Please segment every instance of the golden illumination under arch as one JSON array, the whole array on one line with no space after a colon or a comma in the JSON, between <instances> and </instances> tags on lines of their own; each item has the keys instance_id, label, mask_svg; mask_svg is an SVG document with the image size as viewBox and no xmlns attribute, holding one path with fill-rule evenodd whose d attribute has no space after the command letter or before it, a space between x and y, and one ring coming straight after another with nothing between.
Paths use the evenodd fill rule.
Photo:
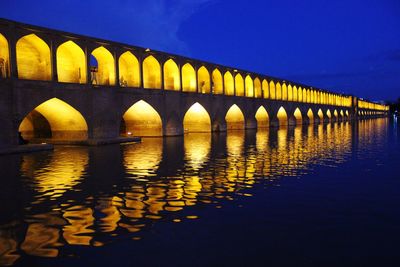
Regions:
<instances>
[{"instance_id":1,"label":"golden illumination under arch","mask_svg":"<svg viewBox=\"0 0 400 267\"><path fill-rule=\"evenodd\" d=\"M302 89L300 86L298 89L298 102L303 102L303 98Z\"/></svg>"},{"instance_id":2,"label":"golden illumination under arch","mask_svg":"<svg viewBox=\"0 0 400 267\"><path fill-rule=\"evenodd\" d=\"M297 87L295 86L293 86L293 101L298 101L298 96Z\"/></svg>"},{"instance_id":3,"label":"golden illumination under arch","mask_svg":"<svg viewBox=\"0 0 400 267\"><path fill-rule=\"evenodd\" d=\"M198 77L198 87L199 93L204 93L202 94L210 93L210 76L208 70L203 66L199 68L197 73Z\"/></svg>"},{"instance_id":4,"label":"golden illumination under arch","mask_svg":"<svg viewBox=\"0 0 400 267\"><path fill-rule=\"evenodd\" d=\"M288 93L288 97L287 100L289 101L293 101L293 93L292 86L289 84L287 88Z\"/></svg>"},{"instance_id":5,"label":"golden illumination under arch","mask_svg":"<svg viewBox=\"0 0 400 267\"><path fill-rule=\"evenodd\" d=\"M85 120L81 113L65 102L57 98L53 98L44 102L38 106L24 118L19 127L19 132L21 132L24 139L49 138L63 140L82 140L87 139L87 132L88 128Z\"/></svg>"},{"instance_id":6,"label":"golden illumination under arch","mask_svg":"<svg viewBox=\"0 0 400 267\"><path fill-rule=\"evenodd\" d=\"M236 96L244 96L244 81L242 76L239 72L235 77L235 84Z\"/></svg>"},{"instance_id":7,"label":"golden illumination under arch","mask_svg":"<svg viewBox=\"0 0 400 267\"><path fill-rule=\"evenodd\" d=\"M120 123L123 123L120 133L123 135L142 136L162 136L162 121L160 116L156 110L152 106L146 102L141 100L134 104L127 110L123 116L123 121Z\"/></svg>"},{"instance_id":8,"label":"golden illumination under arch","mask_svg":"<svg viewBox=\"0 0 400 267\"><path fill-rule=\"evenodd\" d=\"M295 108L297 109L293 112L295 113L293 114L296 120L296 124L301 124L302 120L302 114L299 108Z\"/></svg>"},{"instance_id":9,"label":"golden illumination under arch","mask_svg":"<svg viewBox=\"0 0 400 267\"><path fill-rule=\"evenodd\" d=\"M116 79L115 70L115 63L113 55L105 48L105 47L101 46L93 50L91 54L94 56L98 63L98 69L96 74L96 78L94 84L103 85L115 85L115 77Z\"/></svg>"},{"instance_id":10,"label":"golden illumination under arch","mask_svg":"<svg viewBox=\"0 0 400 267\"><path fill-rule=\"evenodd\" d=\"M144 60L142 64L143 66L143 84L144 88L159 89L161 89L161 68L159 63L156 58L151 55L144 59Z\"/></svg>"},{"instance_id":11,"label":"golden illumination under arch","mask_svg":"<svg viewBox=\"0 0 400 267\"><path fill-rule=\"evenodd\" d=\"M182 67L182 90L185 92L195 92L197 91L196 84L196 74L195 70L192 66L191 64L187 63Z\"/></svg>"},{"instance_id":12,"label":"golden illumination under arch","mask_svg":"<svg viewBox=\"0 0 400 267\"><path fill-rule=\"evenodd\" d=\"M0 33L0 78L4 78L9 77L10 74L9 69L9 47L7 39Z\"/></svg>"},{"instance_id":13,"label":"golden illumination under arch","mask_svg":"<svg viewBox=\"0 0 400 267\"><path fill-rule=\"evenodd\" d=\"M327 117L330 119L331 119L332 115L331 116L331 111L328 109L326 112Z\"/></svg>"},{"instance_id":14,"label":"golden illumination under arch","mask_svg":"<svg viewBox=\"0 0 400 267\"><path fill-rule=\"evenodd\" d=\"M262 106L260 106L257 111L255 115L255 116L257 123L257 128L267 128L269 125L269 117L268 113L264 107Z\"/></svg>"},{"instance_id":15,"label":"golden illumination under arch","mask_svg":"<svg viewBox=\"0 0 400 267\"><path fill-rule=\"evenodd\" d=\"M244 129L245 127L245 121L244 116L240 108L235 104L231 106L226 115L225 118L227 129L228 130Z\"/></svg>"},{"instance_id":16,"label":"golden illumination under arch","mask_svg":"<svg viewBox=\"0 0 400 267\"><path fill-rule=\"evenodd\" d=\"M254 97L254 86L252 78L251 78L248 74L245 79L245 91L246 97Z\"/></svg>"},{"instance_id":17,"label":"golden illumination under arch","mask_svg":"<svg viewBox=\"0 0 400 267\"><path fill-rule=\"evenodd\" d=\"M310 108L307 113L307 117L309 118L310 122L313 121L314 117L313 111L310 109L312 108Z\"/></svg>"},{"instance_id":18,"label":"golden illumination under arch","mask_svg":"<svg viewBox=\"0 0 400 267\"><path fill-rule=\"evenodd\" d=\"M186 113L184 117L183 122L184 132L211 132L211 120L209 115L205 108L200 104L196 102L196 103L191 106Z\"/></svg>"},{"instance_id":19,"label":"golden illumination under arch","mask_svg":"<svg viewBox=\"0 0 400 267\"><path fill-rule=\"evenodd\" d=\"M269 85L270 99L276 99L276 94L275 85L273 81L270 81Z\"/></svg>"},{"instance_id":20,"label":"golden illumination under arch","mask_svg":"<svg viewBox=\"0 0 400 267\"><path fill-rule=\"evenodd\" d=\"M121 86L134 87L140 87L140 65L138 60L136 56L129 51L124 52L119 58L119 78L120 84Z\"/></svg>"},{"instance_id":21,"label":"golden illumination under arch","mask_svg":"<svg viewBox=\"0 0 400 267\"><path fill-rule=\"evenodd\" d=\"M282 89L282 100L288 100L288 96L287 85L284 83L283 82Z\"/></svg>"},{"instance_id":22,"label":"golden illumination under arch","mask_svg":"<svg viewBox=\"0 0 400 267\"><path fill-rule=\"evenodd\" d=\"M276 98L277 100L281 100L282 98L282 88L279 82L277 83L276 84Z\"/></svg>"},{"instance_id":23,"label":"golden illumination under arch","mask_svg":"<svg viewBox=\"0 0 400 267\"><path fill-rule=\"evenodd\" d=\"M338 113L336 109L335 109L333 113L334 117L338 118Z\"/></svg>"},{"instance_id":24,"label":"golden illumination under arch","mask_svg":"<svg viewBox=\"0 0 400 267\"><path fill-rule=\"evenodd\" d=\"M40 80L51 80L51 59L49 46L40 38L34 34L30 34L21 38L17 41L16 48L17 66L19 79Z\"/></svg>"},{"instance_id":25,"label":"golden illumination under arch","mask_svg":"<svg viewBox=\"0 0 400 267\"><path fill-rule=\"evenodd\" d=\"M58 46L56 55L57 59L57 74L59 82L76 83L86 83L86 60L85 55L82 49L76 44L72 41L68 41Z\"/></svg>"},{"instance_id":26,"label":"golden illumination under arch","mask_svg":"<svg viewBox=\"0 0 400 267\"><path fill-rule=\"evenodd\" d=\"M232 75L228 70L224 75L224 82L225 94L228 95L234 95L234 80Z\"/></svg>"},{"instance_id":27,"label":"golden illumination under arch","mask_svg":"<svg viewBox=\"0 0 400 267\"><path fill-rule=\"evenodd\" d=\"M172 90L179 91L180 89L180 78L179 69L177 65L174 60L170 59L164 63L163 71L164 75L164 89L168 90Z\"/></svg>"},{"instance_id":28,"label":"golden illumination under arch","mask_svg":"<svg viewBox=\"0 0 400 267\"><path fill-rule=\"evenodd\" d=\"M262 86L263 96L266 100L267 99L270 97L269 90L268 81L264 79L262 82Z\"/></svg>"},{"instance_id":29,"label":"golden illumination under arch","mask_svg":"<svg viewBox=\"0 0 400 267\"><path fill-rule=\"evenodd\" d=\"M254 80L254 91L255 95L253 95L257 98L262 98L262 89L260 80L257 76Z\"/></svg>"},{"instance_id":30,"label":"golden illumination under arch","mask_svg":"<svg viewBox=\"0 0 400 267\"><path fill-rule=\"evenodd\" d=\"M320 120L323 120L324 115L321 109L319 109L317 115L319 116Z\"/></svg>"},{"instance_id":31,"label":"golden illumination under arch","mask_svg":"<svg viewBox=\"0 0 400 267\"><path fill-rule=\"evenodd\" d=\"M283 107L280 107L277 113L277 118L279 122L279 126L286 126L288 122L288 119L286 111Z\"/></svg>"},{"instance_id":32,"label":"golden illumination under arch","mask_svg":"<svg viewBox=\"0 0 400 267\"><path fill-rule=\"evenodd\" d=\"M223 81L221 73L218 69L214 69L214 70L212 73L212 90L213 94L223 94Z\"/></svg>"}]
</instances>

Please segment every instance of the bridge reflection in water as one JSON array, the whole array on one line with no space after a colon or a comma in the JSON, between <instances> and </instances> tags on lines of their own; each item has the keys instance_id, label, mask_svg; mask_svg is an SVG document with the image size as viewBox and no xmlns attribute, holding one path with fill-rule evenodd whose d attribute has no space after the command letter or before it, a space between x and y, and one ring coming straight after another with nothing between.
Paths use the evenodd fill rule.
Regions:
<instances>
[{"instance_id":1,"label":"bridge reflection in water","mask_svg":"<svg viewBox=\"0 0 400 267\"><path fill-rule=\"evenodd\" d=\"M121 236L137 239L145 237L147 228L158 220L179 222L186 219L197 219L196 208L207 206L221 208L229 200L244 196L251 196L251 188L260 184L267 186L277 185L282 177L299 177L321 165L338 167L355 153L362 156L372 143L383 142L387 133L388 119L363 120L354 124L345 122L253 131L229 131L225 134L214 135L210 133L187 134L183 137L157 138L145 138L142 143L101 147L57 147L54 152L11 156L1 162L6 173L1 200L8 205L0 205L0 265L9 265L21 258L32 256L49 257L62 256L66 248L73 245L102 246ZM183 210L192 205L189 217Z\"/></svg>"}]
</instances>

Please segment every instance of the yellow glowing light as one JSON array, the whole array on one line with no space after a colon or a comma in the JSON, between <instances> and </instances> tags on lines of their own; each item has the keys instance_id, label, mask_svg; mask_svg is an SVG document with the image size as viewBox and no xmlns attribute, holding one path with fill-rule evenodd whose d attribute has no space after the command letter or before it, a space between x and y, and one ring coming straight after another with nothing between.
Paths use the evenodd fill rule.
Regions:
<instances>
[{"instance_id":1,"label":"yellow glowing light","mask_svg":"<svg viewBox=\"0 0 400 267\"><path fill-rule=\"evenodd\" d=\"M183 124L185 133L186 132L210 132L211 130L211 121L210 117L208 113L204 108L203 106L198 103L194 103L189 109L186 113L184 117Z\"/></svg>"},{"instance_id":2,"label":"yellow glowing light","mask_svg":"<svg viewBox=\"0 0 400 267\"><path fill-rule=\"evenodd\" d=\"M206 163L211 147L211 133L192 133L185 136L184 141L185 157L187 160L190 167L194 169L199 169L205 161ZM199 184L199 189L201 189L201 184Z\"/></svg>"},{"instance_id":3,"label":"yellow glowing light","mask_svg":"<svg viewBox=\"0 0 400 267\"><path fill-rule=\"evenodd\" d=\"M51 80L51 69L50 50L48 46L44 41L34 34L30 34L23 37L19 39L16 45L17 62L18 74L18 78L22 79L39 80Z\"/></svg>"},{"instance_id":4,"label":"yellow glowing light","mask_svg":"<svg viewBox=\"0 0 400 267\"><path fill-rule=\"evenodd\" d=\"M269 90L268 81L264 79L262 82L262 85L263 97L267 99L270 97L269 92Z\"/></svg>"},{"instance_id":5,"label":"yellow glowing light","mask_svg":"<svg viewBox=\"0 0 400 267\"><path fill-rule=\"evenodd\" d=\"M115 77L116 79L115 70L115 65L114 58L110 52L109 52L105 47L101 46L97 48L91 53L94 56L97 61L98 65L98 69L96 75L96 81L98 85L115 85Z\"/></svg>"},{"instance_id":6,"label":"yellow glowing light","mask_svg":"<svg viewBox=\"0 0 400 267\"><path fill-rule=\"evenodd\" d=\"M202 67L200 67L197 74L198 76L198 87L199 93L210 93L210 76L208 71L207 70L203 65Z\"/></svg>"},{"instance_id":7,"label":"yellow glowing light","mask_svg":"<svg viewBox=\"0 0 400 267\"><path fill-rule=\"evenodd\" d=\"M219 70L217 69L215 69L212 73L212 90L214 94L222 94L223 92L223 83L222 76Z\"/></svg>"},{"instance_id":8,"label":"yellow glowing light","mask_svg":"<svg viewBox=\"0 0 400 267\"><path fill-rule=\"evenodd\" d=\"M279 126L283 126L287 125L287 115L286 110L282 107L280 107L277 114L277 117L279 121Z\"/></svg>"},{"instance_id":9,"label":"yellow glowing light","mask_svg":"<svg viewBox=\"0 0 400 267\"><path fill-rule=\"evenodd\" d=\"M235 77L235 84L236 96L244 96L244 82L242 77L240 73L238 73Z\"/></svg>"},{"instance_id":10,"label":"yellow glowing light","mask_svg":"<svg viewBox=\"0 0 400 267\"><path fill-rule=\"evenodd\" d=\"M9 76L9 51L8 42L6 38L0 33L0 78L7 77Z\"/></svg>"},{"instance_id":11,"label":"yellow glowing light","mask_svg":"<svg viewBox=\"0 0 400 267\"><path fill-rule=\"evenodd\" d=\"M182 90L185 92L196 92L196 73L194 69L191 64L187 63L182 67Z\"/></svg>"},{"instance_id":12,"label":"yellow glowing light","mask_svg":"<svg viewBox=\"0 0 400 267\"><path fill-rule=\"evenodd\" d=\"M227 130L242 129L244 129L244 116L240 108L235 104L231 106L227 113L225 117L225 119L227 126Z\"/></svg>"},{"instance_id":13,"label":"yellow glowing light","mask_svg":"<svg viewBox=\"0 0 400 267\"><path fill-rule=\"evenodd\" d=\"M282 98L282 89L280 83L278 83L280 82L276 83L276 98L277 100L281 100Z\"/></svg>"},{"instance_id":14,"label":"yellow glowing light","mask_svg":"<svg viewBox=\"0 0 400 267\"><path fill-rule=\"evenodd\" d=\"M255 97L257 98L261 98L262 96L262 89L260 80L257 76L254 80L254 89Z\"/></svg>"},{"instance_id":15,"label":"yellow glowing light","mask_svg":"<svg viewBox=\"0 0 400 267\"><path fill-rule=\"evenodd\" d=\"M180 89L180 76L179 69L176 63L171 59L170 59L165 62L164 67L164 89L169 90L175 90L179 91Z\"/></svg>"},{"instance_id":16,"label":"yellow glowing light","mask_svg":"<svg viewBox=\"0 0 400 267\"><path fill-rule=\"evenodd\" d=\"M276 99L276 94L275 85L273 81L271 81L269 85L270 99Z\"/></svg>"},{"instance_id":17,"label":"yellow glowing light","mask_svg":"<svg viewBox=\"0 0 400 267\"><path fill-rule=\"evenodd\" d=\"M59 82L80 83L86 83L86 60L85 55L82 49L76 44L72 41L68 41L60 45L57 49L57 73Z\"/></svg>"},{"instance_id":18,"label":"yellow glowing light","mask_svg":"<svg viewBox=\"0 0 400 267\"><path fill-rule=\"evenodd\" d=\"M307 113L307 115L309 119L309 120L313 120L314 116L313 112L310 108Z\"/></svg>"},{"instance_id":19,"label":"yellow glowing light","mask_svg":"<svg viewBox=\"0 0 400 267\"><path fill-rule=\"evenodd\" d=\"M264 107L262 106L260 106L257 111L255 115L256 121L257 119L257 124L258 128L267 128L269 124L269 117L268 113Z\"/></svg>"},{"instance_id":20,"label":"yellow glowing light","mask_svg":"<svg viewBox=\"0 0 400 267\"><path fill-rule=\"evenodd\" d=\"M161 89L161 68L159 62L152 56L148 56L143 62L143 84L144 88Z\"/></svg>"},{"instance_id":21,"label":"yellow glowing light","mask_svg":"<svg viewBox=\"0 0 400 267\"><path fill-rule=\"evenodd\" d=\"M118 61L119 65L119 78L120 84L121 86L134 87L139 87L140 85L140 65L138 60L135 55L134 55L129 51L127 51L120 56Z\"/></svg>"},{"instance_id":22,"label":"yellow glowing light","mask_svg":"<svg viewBox=\"0 0 400 267\"><path fill-rule=\"evenodd\" d=\"M234 80L232 75L228 70L224 75L224 82L225 94L228 95L234 95Z\"/></svg>"},{"instance_id":23,"label":"yellow glowing light","mask_svg":"<svg viewBox=\"0 0 400 267\"><path fill-rule=\"evenodd\" d=\"M252 78L248 75L247 75L245 79L245 87L246 97L253 97L254 95L254 86Z\"/></svg>"},{"instance_id":24,"label":"yellow glowing light","mask_svg":"<svg viewBox=\"0 0 400 267\"><path fill-rule=\"evenodd\" d=\"M146 102L142 100L140 100L133 105L127 110L123 116L123 119L125 123L127 133L130 132L137 136L162 136L162 124L161 117L153 107Z\"/></svg>"},{"instance_id":25,"label":"yellow glowing light","mask_svg":"<svg viewBox=\"0 0 400 267\"><path fill-rule=\"evenodd\" d=\"M294 116L297 122L301 121L302 120L302 116L301 112L299 108L296 108L295 113L294 111Z\"/></svg>"}]
</instances>

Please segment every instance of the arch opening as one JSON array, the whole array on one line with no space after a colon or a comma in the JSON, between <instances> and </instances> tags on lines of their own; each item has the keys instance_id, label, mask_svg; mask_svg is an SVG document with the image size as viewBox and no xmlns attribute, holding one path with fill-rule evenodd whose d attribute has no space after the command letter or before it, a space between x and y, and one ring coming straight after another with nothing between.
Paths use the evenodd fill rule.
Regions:
<instances>
[{"instance_id":1,"label":"arch opening","mask_svg":"<svg viewBox=\"0 0 400 267\"><path fill-rule=\"evenodd\" d=\"M240 108L235 104L231 106L226 115L225 118L227 129L228 130L240 130L245 128L245 121L244 116Z\"/></svg>"},{"instance_id":2,"label":"arch opening","mask_svg":"<svg viewBox=\"0 0 400 267\"><path fill-rule=\"evenodd\" d=\"M327 117L330 119L331 119L332 115L331 116L331 111L328 109L326 112Z\"/></svg>"},{"instance_id":3,"label":"arch opening","mask_svg":"<svg viewBox=\"0 0 400 267\"><path fill-rule=\"evenodd\" d=\"M6 78L10 77L9 62L9 47L7 39L0 33L0 78Z\"/></svg>"},{"instance_id":4,"label":"arch opening","mask_svg":"<svg viewBox=\"0 0 400 267\"><path fill-rule=\"evenodd\" d=\"M283 107L280 107L277 113L277 118L279 122L279 126L286 126L288 123L288 119L286 111Z\"/></svg>"},{"instance_id":5,"label":"arch opening","mask_svg":"<svg viewBox=\"0 0 400 267\"><path fill-rule=\"evenodd\" d=\"M235 90L236 96L244 96L245 92L244 91L244 82L243 78L239 72L235 77Z\"/></svg>"},{"instance_id":6,"label":"arch opening","mask_svg":"<svg viewBox=\"0 0 400 267\"><path fill-rule=\"evenodd\" d=\"M262 82L262 85L263 97L267 99L269 98L269 88L267 80L264 79Z\"/></svg>"},{"instance_id":7,"label":"arch opening","mask_svg":"<svg viewBox=\"0 0 400 267\"><path fill-rule=\"evenodd\" d=\"M19 79L40 80L44 80L46 81L51 80L51 64L50 49L48 45L40 38L34 34L30 34L20 38L17 42L16 49L18 76Z\"/></svg>"},{"instance_id":8,"label":"arch opening","mask_svg":"<svg viewBox=\"0 0 400 267\"><path fill-rule=\"evenodd\" d=\"M24 139L32 142L36 142L42 139L65 140L84 140L88 137L87 132L88 128L85 120L81 113L65 102L57 98L53 98L42 103L29 113L22 121L18 130Z\"/></svg>"},{"instance_id":9,"label":"arch opening","mask_svg":"<svg viewBox=\"0 0 400 267\"><path fill-rule=\"evenodd\" d=\"M191 106L186 113L184 117L183 122L184 132L211 132L211 120L209 115L205 108L200 104L196 102L196 103Z\"/></svg>"},{"instance_id":10,"label":"arch opening","mask_svg":"<svg viewBox=\"0 0 400 267\"><path fill-rule=\"evenodd\" d=\"M296 121L296 125L301 124L302 122L302 114L299 108L296 108L293 115L294 115L294 117Z\"/></svg>"},{"instance_id":11,"label":"arch opening","mask_svg":"<svg viewBox=\"0 0 400 267\"><path fill-rule=\"evenodd\" d=\"M254 97L254 86L252 78L251 78L248 74L245 79L245 93L246 97Z\"/></svg>"},{"instance_id":12,"label":"arch opening","mask_svg":"<svg viewBox=\"0 0 400 267\"><path fill-rule=\"evenodd\" d=\"M334 117L338 118L338 113L336 109L335 108L333 115L334 113Z\"/></svg>"},{"instance_id":13,"label":"arch opening","mask_svg":"<svg viewBox=\"0 0 400 267\"><path fill-rule=\"evenodd\" d=\"M221 72L217 69L215 69L212 73L212 90L213 94L223 94L223 82Z\"/></svg>"},{"instance_id":14,"label":"arch opening","mask_svg":"<svg viewBox=\"0 0 400 267\"><path fill-rule=\"evenodd\" d=\"M312 122L314 119L314 115L312 110L310 109L312 108L310 108L307 113L307 116L310 122Z\"/></svg>"},{"instance_id":15,"label":"arch opening","mask_svg":"<svg viewBox=\"0 0 400 267\"><path fill-rule=\"evenodd\" d=\"M253 95L257 98L262 98L262 90L261 83L259 79L260 78L255 78L254 81L254 91L255 95Z\"/></svg>"},{"instance_id":16,"label":"arch opening","mask_svg":"<svg viewBox=\"0 0 400 267\"><path fill-rule=\"evenodd\" d=\"M319 117L322 122L324 116L322 111L323 110L319 109L317 114L318 114Z\"/></svg>"},{"instance_id":17,"label":"arch opening","mask_svg":"<svg viewBox=\"0 0 400 267\"><path fill-rule=\"evenodd\" d=\"M120 86L125 87L140 87L140 65L138 60L136 56L129 51L124 52L119 58L119 80Z\"/></svg>"},{"instance_id":18,"label":"arch opening","mask_svg":"<svg viewBox=\"0 0 400 267\"><path fill-rule=\"evenodd\" d=\"M282 100L282 88L279 82L277 83L276 84L276 99L278 100Z\"/></svg>"},{"instance_id":19,"label":"arch opening","mask_svg":"<svg viewBox=\"0 0 400 267\"><path fill-rule=\"evenodd\" d=\"M122 117L120 128L120 135L123 136L162 136L162 121L160 116L156 110L152 106L146 102L141 100L134 104L126 111Z\"/></svg>"},{"instance_id":20,"label":"arch opening","mask_svg":"<svg viewBox=\"0 0 400 267\"><path fill-rule=\"evenodd\" d=\"M255 115L255 116L257 123L257 128L267 128L269 125L269 117L268 113L264 107L262 106L260 106L257 111Z\"/></svg>"},{"instance_id":21,"label":"arch opening","mask_svg":"<svg viewBox=\"0 0 400 267\"><path fill-rule=\"evenodd\" d=\"M77 44L72 41L67 41L59 46L56 53L57 61L57 74L59 82L76 83L86 83L86 59L85 55L83 51Z\"/></svg>"},{"instance_id":22,"label":"arch opening","mask_svg":"<svg viewBox=\"0 0 400 267\"><path fill-rule=\"evenodd\" d=\"M270 99L276 99L276 94L275 85L273 81L271 81L269 85Z\"/></svg>"},{"instance_id":23,"label":"arch opening","mask_svg":"<svg viewBox=\"0 0 400 267\"><path fill-rule=\"evenodd\" d=\"M164 63L163 74L164 72L164 89L168 90L172 90L179 91L180 89L180 78L179 69L176 63L171 58Z\"/></svg>"},{"instance_id":24,"label":"arch opening","mask_svg":"<svg viewBox=\"0 0 400 267\"><path fill-rule=\"evenodd\" d=\"M196 84L196 73L194 69L191 64L187 63L182 67L182 90L185 92L195 92L197 91Z\"/></svg>"},{"instance_id":25,"label":"arch opening","mask_svg":"<svg viewBox=\"0 0 400 267\"><path fill-rule=\"evenodd\" d=\"M224 75L224 82L225 94L228 95L234 95L234 80L232 75L228 70Z\"/></svg>"},{"instance_id":26,"label":"arch opening","mask_svg":"<svg viewBox=\"0 0 400 267\"><path fill-rule=\"evenodd\" d=\"M90 69L92 75L91 80L92 84L101 85L115 85L115 77L116 79L115 70L115 64L113 56L105 47L101 46L92 51L91 55L97 60L98 66L91 66Z\"/></svg>"},{"instance_id":27,"label":"arch opening","mask_svg":"<svg viewBox=\"0 0 400 267\"><path fill-rule=\"evenodd\" d=\"M210 76L208 70L203 66L201 67L200 67L197 73L198 77L198 88L199 92L204 94L206 93L210 93Z\"/></svg>"},{"instance_id":28,"label":"arch opening","mask_svg":"<svg viewBox=\"0 0 400 267\"><path fill-rule=\"evenodd\" d=\"M144 60L142 64L143 66L143 84L144 88L155 89L161 89L161 68L159 63L156 58L150 55L146 58Z\"/></svg>"}]
</instances>

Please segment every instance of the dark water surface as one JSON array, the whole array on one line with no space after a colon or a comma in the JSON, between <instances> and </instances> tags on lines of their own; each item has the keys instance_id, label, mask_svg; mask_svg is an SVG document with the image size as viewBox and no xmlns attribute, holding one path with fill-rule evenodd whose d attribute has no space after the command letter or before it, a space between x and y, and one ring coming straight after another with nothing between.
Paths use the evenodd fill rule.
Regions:
<instances>
[{"instance_id":1,"label":"dark water surface","mask_svg":"<svg viewBox=\"0 0 400 267\"><path fill-rule=\"evenodd\" d=\"M0 157L1 178L0 199L0 265L47 266L300 266L400 266L400 133L398 125L386 119L376 119L353 123L339 123L274 130L241 131L218 135L204 134L189 134L184 137L144 139L141 144L116 145L100 147L79 147L57 146L53 152L48 152Z\"/></svg>"}]
</instances>

